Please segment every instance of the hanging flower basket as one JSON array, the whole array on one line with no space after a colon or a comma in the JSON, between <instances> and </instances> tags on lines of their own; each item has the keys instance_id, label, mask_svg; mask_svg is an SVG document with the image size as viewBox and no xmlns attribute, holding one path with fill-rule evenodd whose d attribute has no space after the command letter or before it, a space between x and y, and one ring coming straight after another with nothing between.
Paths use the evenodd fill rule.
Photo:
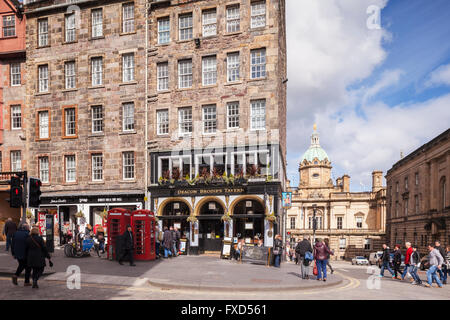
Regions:
<instances>
[{"instance_id":1,"label":"hanging flower basket","mask_svg":"<svg viewBox=\"0 0 450 320\"><path fill-rule=\"evenodd\" d=\"M191 222L194 223L198 221L198 220L195 216L191 215L187 218L187 222Z\"/></svg>"},{"instance_id":2,"label":"hanging flower basket","mask_svg":"<svg viewBox=\"0 0 450 320\"><path fill-rule=\"evenodd\" d=\"M32 219L34 215L33 214L28 208L26 211L26 215L27 219Z\"/></svg>"},{"instance_id":3,"label":"hanging flower basket","mask_svg":"<svg viewBox=\"0 0 450 320\"><path fill-rule=\"evenodd\" d=\"M83 212L81 211L77 212L75 215L75 217L80 218L84 218L85 216Z\"/></svg>"},{"instance_id":4,"label":"hanging flower basket","mask_svg":"<svg viewBox=\"0 0 450 320\"><path fill-rule=\"evenodd\" d=\"M231 221L231 217L227 214L225 214L221 217L221 221L226 222L227 222Z\"/></svg>"},{"instance_id":5,"label":"hanging flower basket","mask_svg":"<svg viewBox=\"0 0 450 320\"><path fill-rule=\"evenodd\" d=\"M265 220L272 222L272 223L276 221L276 217L274 213L272 211L272 214L265 217Z\"/></svg>"},{"instance_id":6,"label":"hanging flower basket","mask_svg":"<svg viewBox=\"0 0 450 320\"><path fill-rule=\"evenodd\" d=\"M105 208L100 214L101 218L104 220L106 220L108 216L108 212Z\"/></svg>"}]
</instances>

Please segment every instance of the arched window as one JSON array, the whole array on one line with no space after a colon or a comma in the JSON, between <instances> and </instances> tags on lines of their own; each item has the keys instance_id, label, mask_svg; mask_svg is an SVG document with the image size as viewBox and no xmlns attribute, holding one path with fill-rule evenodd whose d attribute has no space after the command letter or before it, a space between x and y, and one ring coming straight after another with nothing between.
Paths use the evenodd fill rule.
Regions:
<instances>
[{"instance_id":1,"label":"arched window","mask_svg":"<svg viewBox=\"0 0 450 320\"><path fill-rule=\"evenodd\" d=\"M446 177L442 177L440 183L440 205L441 209L444 209L446 206Z\"/></svg>"}]
</instances>

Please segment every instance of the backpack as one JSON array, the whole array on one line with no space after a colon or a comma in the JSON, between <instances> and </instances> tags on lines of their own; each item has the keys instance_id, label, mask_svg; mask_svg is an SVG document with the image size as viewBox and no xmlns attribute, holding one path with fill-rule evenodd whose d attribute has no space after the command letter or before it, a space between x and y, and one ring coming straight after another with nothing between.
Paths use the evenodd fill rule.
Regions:
<instances>
[{"instance_id":1,"label":"backpack","mask_svg":"<svg viewBox=\"0 0 450 320\"><path fill-rule=\"evenodd\" d=\"M311 252L309 251L308 250L305 254L305 260L310 261L314 260L313 259L313 256Z\"/></svg>"}]
</instances>

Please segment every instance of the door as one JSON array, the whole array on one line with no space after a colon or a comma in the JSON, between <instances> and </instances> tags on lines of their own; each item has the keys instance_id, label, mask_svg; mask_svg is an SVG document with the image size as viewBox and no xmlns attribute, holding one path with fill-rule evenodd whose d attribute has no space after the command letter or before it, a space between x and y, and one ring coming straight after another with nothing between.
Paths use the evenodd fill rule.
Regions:
<instances>
[{"instance_id":1,"label":"door","mask_svg":"<svg viewBox=\"0 0 450 320\"><path fill-rule=\"evenodd\" d=\"M224 228L223 224L220 219L210 219L206 220L199 220L199 248L201 252L210 251L220 251L221 249L222 242L224 235Z\"/></svg>"}]
</instances>

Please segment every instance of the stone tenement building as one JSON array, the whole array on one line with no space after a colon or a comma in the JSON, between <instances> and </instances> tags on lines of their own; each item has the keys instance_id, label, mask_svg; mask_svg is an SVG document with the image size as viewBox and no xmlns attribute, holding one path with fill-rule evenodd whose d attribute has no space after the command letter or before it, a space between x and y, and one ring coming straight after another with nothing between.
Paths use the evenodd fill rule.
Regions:
<instances>
[{"instance_id":1,"label":"stone tenement building","mask_svg":"<svg viewBox=\"0 0 450 320\"><path fill-rule=\"evenodd\" d=\"M387 233L391 244L403 244L407 241L416 244L423 253L428 252L427 246L439 240L444 247L450 245L450 190L447 185L450 178L450 129L449 129L393 165L386 175L387 183Z\"/></svg>"},{"instance_id":2,"label":"stone tenement building","mask_svg":"<svg viewBox=\"0 0 450 320\"><path fill-rule=\"evenodd\" d=\"M25 134L26 124L23 118L27 112L25 101L25 79L26 75L25 70L25 29L26 21L21 3L16 0L0 0L0 172L15 172L26 170L27 164L25 150ZM0 227L3 231L3 221L10 217L17 222L20 217L20 209L9 208L9 204L6 200L9 196L9 186L6 181L10 179L10 175L2 175L0 178Z\"/></svg>"},{"instance_id":3,"label":"stone tenement building","mask_svg":"<svg viewBox=\"0 0 450 320\"><path fill-rule=\"evenodd\" d=\"M358 255L368 256L370 252L379 250L385 237L386 205L386 190L382 184L382 171L376 171L372 172L372 192L350 192L350 177L346 175L337 179L335 185L331 177L331 162L326 152L321 148L318 134L314 125L314 132L311 138L311 145L302 158L299 165L300 183L298 188L287 188L292 194L292 208L287 211L287 231L291 233L291 244L295 243L305 235L312 237L313 233L313 215L315 206L317 222L316 238L329 239L331 248L335 254L331 259L348 259Z\"/></svg>"},{"instance_id":4,"label":"stone tenement building","mask_svg":"<svg viewBox=\"0 0 450 320\"><path fill-rule=\"evenodd\" d=\"M286 51L285 0L279 0L209 0L205 1L155 1L150 8L150 50L149 67L151 99L150 103L149 131L151 167L150 180L151 208L157 212L163 225L178 225L183 233L189 234L191 253L220 250L222 240L226 237L244 238L249 243L256 236L264 239L265 246L272 246L274 234L281 231L281 194L285 179L286 139ZM266 216L271 215L275 221L269 221Z\"/></svg>"},{"instance_id":5,"label":"stone tenement building","mask_svg":"<svg viewBox=\"0 0 450 320\"><path fill-rule=\"evenodd\" d=\"M30 2L24 7L27 18L27 104L29 108L26 119L27 126L28 164L29 175L40 177L42 184L41 209L47 209L51 212L60 212L60 220L74 222L76 213L81 211L92 226L101 222L100 211L116 206L134 209L143 207L145 184L145 143L144 139L145 125L145 0L126 1L108 0L77 1L47 0Z\"/></svg>"}]
</instances>

